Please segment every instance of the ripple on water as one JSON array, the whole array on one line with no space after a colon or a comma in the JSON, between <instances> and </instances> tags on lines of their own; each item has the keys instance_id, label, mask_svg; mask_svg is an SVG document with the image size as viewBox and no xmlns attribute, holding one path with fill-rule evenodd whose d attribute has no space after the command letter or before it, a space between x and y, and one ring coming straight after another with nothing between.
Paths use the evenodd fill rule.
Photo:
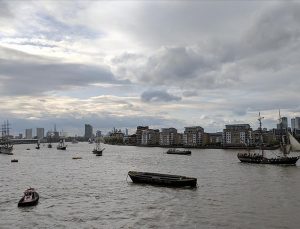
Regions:
<instances>
[{"instance_id":1,"label":"ripple on water","mask_svg":"<svg viewBox=\"0 0 300 229\"><path fill-rule=\"evenodd\" d=\"M257 228L257 224L264 228L298 228L299 222L297 215L300 206L299 195L300 185L298 181L300 174L299 166L290 167L251 165L246 165L238 162L234 151L212 150L192 150L192 156L184 157L162 154L166 149L158 148L148 148L124 146L105 146L106 150L101 158L97 158L91 152L93 146L85 143L69 145L67 152L60 152L55 149L42 148L38 151L31 146L32 150L24 151L28 146L16 145L14 152L20 163L12 166L8 155L0 155L0 228L173 228ZM145 171L175 174L198 177L198 189L167 188L155 186L133 184L127 174L129 170ZM21 209L17 207L17 203L23 192L29 186L36 188L40 195L40 202L36 207ZM75 153L83 160L71 160Z\"/></svg>"}]
</instances>

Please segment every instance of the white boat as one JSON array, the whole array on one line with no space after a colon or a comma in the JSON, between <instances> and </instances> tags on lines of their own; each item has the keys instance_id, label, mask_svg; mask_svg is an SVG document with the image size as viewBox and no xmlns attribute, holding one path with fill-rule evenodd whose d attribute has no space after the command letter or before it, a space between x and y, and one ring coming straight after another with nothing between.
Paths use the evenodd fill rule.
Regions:
<instances>
[{"instance_id":1,"label":"white boat","mask_svg":"<svg viewBox=\"0 0 300 229\"><path fill-rule=\"evenodd\" d=\"M102 152L106 149L105 148L101 148L100 143L100 138L96 138L96 143L95 147L92 152L95 154L97 155L95 156L102 156Z\"/></svg>"}]
</instances>

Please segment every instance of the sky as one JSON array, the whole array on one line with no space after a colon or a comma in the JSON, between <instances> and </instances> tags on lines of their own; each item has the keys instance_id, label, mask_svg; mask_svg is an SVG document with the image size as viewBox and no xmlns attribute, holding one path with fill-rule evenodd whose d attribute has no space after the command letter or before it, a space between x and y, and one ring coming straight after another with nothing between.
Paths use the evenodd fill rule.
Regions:
<instances>
[{"instance_id":1,"label":"sky","mask_svg":"<svg viewBox=\"0 0 300 229\"><path fill-rule=\"evenodd\" d=\"M85 123L90 123L94 128L106 132L113 128L122 129L128 128L132 134L138 125L148 125L152 128L163 128L174 127L181 131L187 126L202 126L206 132L222 131L225 124L248 123L256 130L258 111L264 116L263 127L274 128L278 120L278 110L281 109L281 115L290 118L300 115L300 63L300 3L295 1L104 1L10 1L0 0L0 123L9 120L13 134L24 133L25 129L43 127L49 131L56 124L58 130L67 132L71 135L83 135Z\"/></svg>"}]
</instances>

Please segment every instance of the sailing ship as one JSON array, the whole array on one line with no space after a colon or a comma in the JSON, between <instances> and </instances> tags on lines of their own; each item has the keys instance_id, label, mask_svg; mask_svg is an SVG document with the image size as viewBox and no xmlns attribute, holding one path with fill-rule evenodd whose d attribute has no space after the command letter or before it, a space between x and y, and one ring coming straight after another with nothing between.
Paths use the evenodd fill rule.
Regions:
<instances>
[{"instance_id":1,"label":"sailing ship","mask_svg":"<svg viewBox=\"0 0 300 229\"><path fill-rule=\"evenodd\" d=\"M96 143L95 147L92 152L95 154L97 155L95 156L102 156L102 152L106 149L105 148L101 148L100 143L100 138L98 138L96 139Z\"/></svg>"},{"instance_id":2,"label":"sailing ship","mask_svg":"<svg viewBox=\"0 0 300 229\"><path fill-rule=\"evenodd\" d=\"M59 142L58 146L57 147L58 150L66 150L67 145L65 145L65 143L64 139L61 139Z\"/></svg>"},{"instance_id":3,"label":"sailing ship","mask_svg":"<svg viewBox=\"0 0 300 229\"><path fill-rule=\"evenodd\" d=\"M2 126L2 135L0 139L0 155L1 153L4 154L13 155L12 150L13 150L13 146L10 141L9 138L9 125L10 125L8 121L6 121Z\"/></svg>"},{"instance_id":4,"label":"sailing ship","mask_svg":"<svg viewBox=\"0 0 300 229\"><path fill-rule=\"evenodd\" d=\"M238 153L237 158L242 162L248 163L265 164L274 164L291 165L295 165L298 160L300 157L298 156L287 156L292 152L300 151L300 144L286 129L288 141L289 140L289 144L285 140L283 134L282 124L282 120L279 112L279 118L281 129L280 134L281 132L280 145L280 151L282 152L282 156L278 156L270 158L267 158L264 151L263 147L262 130L262 126L261 121L264 117L261 117L259 112L259 119L258 117L259 124L259 128L260 144L259 153L250 153L250 151L246 153Z\"/></svg>"}]
</instances>

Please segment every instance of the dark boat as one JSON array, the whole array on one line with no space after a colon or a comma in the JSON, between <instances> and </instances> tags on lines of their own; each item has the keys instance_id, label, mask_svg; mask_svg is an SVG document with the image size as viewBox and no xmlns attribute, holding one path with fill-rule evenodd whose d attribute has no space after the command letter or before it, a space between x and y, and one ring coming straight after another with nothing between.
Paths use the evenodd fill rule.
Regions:
<instances>
[{"instance_id":1,"label":"dark boat","mask_svg":"<svg viewBox=\"0 0 300 229\"><path fill-rule=\"evenodd\" d=\"M264 117L261 117L259 112L259 116L258 121L259 121L260 139L260 153L250 153L250 151L247 153L238 153L237 156L240 161L244 163L266 164L288 165L295 165L298 160L300 157L299 156L289 157L288 155L291 151L292 150L297 151L300 149L300 145L294 137L287 131L290 144L286 144L283 139L283 136L281 136L280 150L282 151L283 156L278 156L270 158L265 157L264 149L262 143L262 128L261 121ZM282 134L282 121L279 112L281 131Z\"/></svg>"},{"instance_id":2,"label":"dark boat","mask_svg":"<svg viewBox=\"0 0 300 229\"><path fill-rule=\"evenodd\" d=\"M14 162L18 162L18 159L12 159L11 162L13 163Z\"/></svg>"},{"instance_id":3,"label":"dark boat","mask_svg":"<svg viewBox=\"0 0 300 229\"><path fill-rule=\"evenodd\" d=\"M155 173L141 172L133 171L129 171L128 174L133 182L136 183L143 183L157 185L163 186L182 187L188 186L192 187L196 187L197 183L197 178L175 175L163 174Z\"/></svg>"},{"instance_id":4,"label":"dark boat","mask_svg":"<svg viewBox=\"0 0 300 229\"><path fill-rule=\"evenodd\" d=\"M98 137L96 140L96 145L92 152L95 154L97 155L95 156L102 156L102 154L105 149L106 148L101 148L100 144L100 140Z\"/></svg>"},{"instance_id":5,"label":"dark boat","mask_svg":"<svg viewBox=\"0 0 300 229\"><path fill-rule=\"evenodd\" d=\"M58 150L66 150L67 147L64 143L64 139L61 139L59 142L58 146L57 147Z\"/></svg>"},{"instance_id":6,"label":"dark boat","mask_svg":"<svg viewBox=\"0 0 300 229\"><path fill-rule=\"evenodd\" d=\"M40 143L37 143L36 149L40 149Z\"/></svg>"},{"instance_id":7,"label":"dark boat","mask_svg":"<svg viewBox=\"0 0 300 229\"><path fill-rule=\"evenodd\" d=\"M37 204L39 199L39 194L36 192L34 188L30 188L28 189L24 192L24 196L22 197L18 203L18 207L22 207L33 206Z\"/></svg>"},{"instance_id":8,"label":"dark boat","mask_svg":"<svg viewBox=\"0 0 300 229\"><path fill-rule=\"evenodd\" d=\"M50 148L52 148L52 144L50 143L48 143L47 147Z\"/></svg>"},{"instance_id":9,"label":"dark boat","mask_svg":"<svg viewBox=\"0 0 300 229\"><path fill-rule=\"evenodd\" d=\"M174 149L170 149L165 153L169 154L173 154L184 155L191 155L191 151L189 150L182 150Z\"/></svg>"}]
</instances>

